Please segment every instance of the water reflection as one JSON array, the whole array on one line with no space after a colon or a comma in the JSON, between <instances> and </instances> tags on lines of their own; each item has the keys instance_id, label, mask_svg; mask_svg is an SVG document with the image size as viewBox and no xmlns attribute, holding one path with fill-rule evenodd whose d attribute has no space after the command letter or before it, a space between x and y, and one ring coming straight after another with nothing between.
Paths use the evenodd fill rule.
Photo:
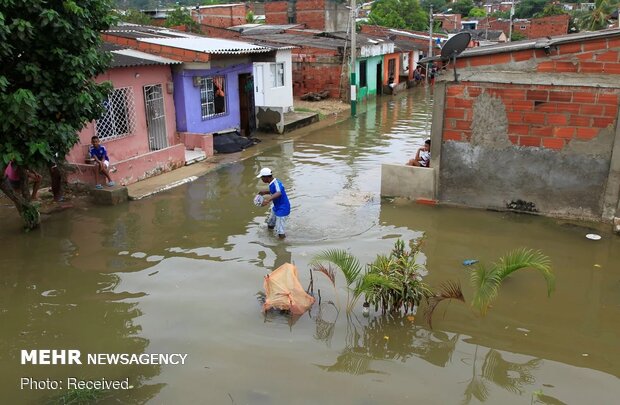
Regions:
<instances>
[{"instance_id":1,"label":"water reflection","mask_svg":"<svg viewBox=\"0 0 620 405\"><path fill-rule=\"evenodd\" d=\"M2 283L0 287L0 322L3 326L0 332L0 363L5 365L0 383L0 391L4 393L16 392L22 377L27 376L35 380L51 379L65 381L68 376L86 379L129 379L129 384L136 387L130 391L114 391L107 398L127 403L143 403L158 394L164 384L148 383L151 379L160 373L160 367L155 365L112 366L90 365L86 363L86 353L119 353L140 354L148 352L149 340L141 336L141 327L136 321L142 314L135 299L141 295L127 292L115 292L120 278L115 274L102 274L78 271L50 262L46 271L22 269L4 269ZM82 352L82 365L53 366L21 365L21 350L36 349L76 349ZM56 397L60 392L45 390L24 390L19 393L19 400L24 402ZM6 400L14 403L18 399L9 395ZM70 278L66 277L68 271L72 272Z\"/></svg>"},{"instance_id":2,"label":"water reflection","mask_svg":"<svg viewBox=\"0 0 620 405\"><path fill-rule=\"evenodd\" d=\"M372 360L396 360L405 362L413 356L417 357L437 366L444 367L451 361L456 345L459 340L459 335L450 335L444 332L430 330L414 324L415 318L411 315L407 316L389 314L371 318L366 325L362 325L354 316L347 317L346 346L333 365L320 367L327 371L336 371L345 372L357 375L378 372L370 368ZM314 337L329 344L334 333L335 322L327 322L321 317L317 317L317 332Z\"/></svg>"}]
</instances>

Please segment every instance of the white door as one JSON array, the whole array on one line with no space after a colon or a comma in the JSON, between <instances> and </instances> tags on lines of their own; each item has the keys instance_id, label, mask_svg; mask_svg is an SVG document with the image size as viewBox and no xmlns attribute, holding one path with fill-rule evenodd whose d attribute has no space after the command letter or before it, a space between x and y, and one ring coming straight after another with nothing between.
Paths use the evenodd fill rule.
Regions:
<instances>
[{"instance_id":1,"label":"white door","mask_svg":"<svg viewBox=\"0 0 620 405\"><path fill-rule=\"evenodd\" d=\"M265 106L264 81L264 64L255 63L253 67L254 94L255 106L259 107L260 106Z\"/></svg>"}]
</instances>

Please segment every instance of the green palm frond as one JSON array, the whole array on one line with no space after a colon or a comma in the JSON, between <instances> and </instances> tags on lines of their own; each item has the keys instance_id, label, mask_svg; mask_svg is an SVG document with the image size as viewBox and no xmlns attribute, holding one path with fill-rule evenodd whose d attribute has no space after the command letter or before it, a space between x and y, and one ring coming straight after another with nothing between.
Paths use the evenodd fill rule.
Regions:
<instances>
[{"instance_id":1,"label":"green palm frond","mask_svg":"<svg viewBox=\"0 0 620 405\"><path fill-rule=\"evenodd\" d=\"M532 268L538 270L543 276L547 283L547 291L549 297L555 288L555 277L551 269L551 263L549 257L543 254L539 251L535 251L527 248L519 248L503 256L495 266L501 279L505 278L513 272L522 268Z\"/></svg>"},{"instance_id":2,"label":"green palm frond","mask_svg":"<svg viewBox=\"0 0 620 405\"><path fill-rule=\"evenodd\" d=\"M471 284L474 289L474 295L472 299L472 305L480 311L482 315L485 315L491 302L496 298L501 280L497 273L481 264L476 267L472 272L470 276L470 280Z\"/></svg>"},{"instance_id":3,"label":"green palm frond","mask_svg":"<svg viewBox=\"0 0 620 405\"><path fill-rule=\"evenodd\" d=\"M330 249L320 253L312 259L309 265L317 265L323 262L329 262L340 268L344 276L348 286L351 287L358 278L362 270L362 267L357 259L345 250L339 249Z\"/></svg>"},{"instance_id":4,"label":"green palm frond","mask_svg":"<svg viewBox=\"0 0 620 405\"><path fill-rule=\"evenodd\" d=\"M470 280L474 290L474 295L472 301L472 305L480 311L482 315L485 315L491 302L497 297L499 288L503 280L515 271L525 268L532 268L538 270L546 280L548 297L552 293L555 288L555 276L552 272L550 258L538 251L525 248L519 248L501 257L490 269L481 264L473 270L470 276Z\"/></svg>"}]
</instances>

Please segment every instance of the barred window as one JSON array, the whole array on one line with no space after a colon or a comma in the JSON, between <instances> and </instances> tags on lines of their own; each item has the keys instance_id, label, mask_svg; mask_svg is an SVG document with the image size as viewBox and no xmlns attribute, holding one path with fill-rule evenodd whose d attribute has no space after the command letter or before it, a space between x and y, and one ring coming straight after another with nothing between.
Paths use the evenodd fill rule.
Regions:
<instances>
[{"instance_id":1,"label":"barred window","mask_svg":"<svg viewBox=\"0 0 620 405\"><path fill-rule=\"evenodd\" d=\"M101 139L109 140L133 134L136 115L133 91L131 87L114 89L104 101L103 104L105 111L101 118L95 121L95 127L96 135Z\"/></svg>"},{"instance_id":2,"label":"barred window","mask_svg":"<svg viewBox=\"0 0 620 405\"><path fill-rule=\"evenodd\" d=\"M225 76L214 76L212 77L205 77L201 78L200 92L201 110L201 116L203 120L209 119L218 116L224 115L226 112L227 101L225 87Z\"/></svg>"}]
</instances>

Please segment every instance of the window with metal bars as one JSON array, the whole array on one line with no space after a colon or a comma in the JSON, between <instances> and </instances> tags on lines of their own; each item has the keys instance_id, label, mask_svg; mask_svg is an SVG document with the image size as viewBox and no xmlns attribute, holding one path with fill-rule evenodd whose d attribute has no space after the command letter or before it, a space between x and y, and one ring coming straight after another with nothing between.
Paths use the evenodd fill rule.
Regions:
<instances>
[{"instance_id":1,"label":"window with metal bars","mask_svg":"<svg viewBox=\"0 0 620 405\"><path fill-rule=\"evenodd\" d=\"M208 119L223 115L226 113L226 104L227 106L225 87L225 76L214 76L212 77L205 77L201 78L200 92L201 112L202 121Z\"/></svg>"},{"instance_id":2,"label":"window with metal bars","mask_svg":"<svg viewBox=\"0 0 620 405\"><path fill-rule=\"evenodd\" d=\"M123 137L133 134L136 115L133 91L132 87L114 89L104 101L103 106L105 111L101 118L95 121L95 131L97 136L102 140L108 140Z\"/></svg>"}]
</instances>

